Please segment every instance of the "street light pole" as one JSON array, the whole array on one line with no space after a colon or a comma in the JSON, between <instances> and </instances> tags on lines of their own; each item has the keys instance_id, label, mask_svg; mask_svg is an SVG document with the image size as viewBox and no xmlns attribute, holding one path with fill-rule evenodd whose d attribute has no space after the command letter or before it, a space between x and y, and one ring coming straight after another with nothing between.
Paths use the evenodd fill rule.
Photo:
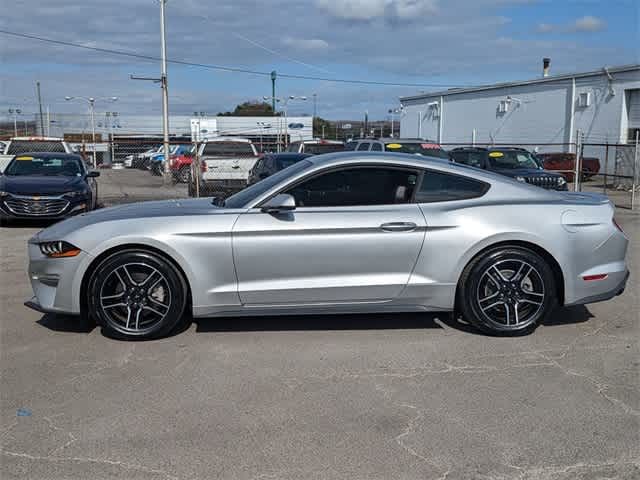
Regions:
<instances>
[{"instance_id":1,"label":"street light pole","mask_svg":"<svg viewBox=\"0 0 640 480\"><path fill-rule=\"evenodd\" d=\"M161 40L161 80L162 96L163 118L164 170L165 182L169 180L170 169L169 154L169 130L168 97L167 67L166 50L165 17L165 10L166 0L160 0L160 6Z\"/></svg>"},{"instance_id":2,"label":"street light pole","mask_svg":"<svg viewBox=\"0 0 640 480\"><path fill-rule=\"evenodd\" d=\"M66 101L70 101L75 99L82 100L87 102L89 106L90 118L92 133L93 167L97 168L96 142L95 121L95 104L96 98L93 97L67 96L65 98ZM119 99L115 96L106 98L107 101L115 102Z\"/></svg>"},{"instance_id":3,"label":"street light pole","mask_svg":"<svg viewBox=\"0 0 640 480\"><path fill-rule=\"evenodd\" d=\"M16 109L10 108L8 111L10 115L13 115L14 123L14 137L18 137L17 122L17 116L21 113L21 109Z\"/></svg>"}]
</instances>

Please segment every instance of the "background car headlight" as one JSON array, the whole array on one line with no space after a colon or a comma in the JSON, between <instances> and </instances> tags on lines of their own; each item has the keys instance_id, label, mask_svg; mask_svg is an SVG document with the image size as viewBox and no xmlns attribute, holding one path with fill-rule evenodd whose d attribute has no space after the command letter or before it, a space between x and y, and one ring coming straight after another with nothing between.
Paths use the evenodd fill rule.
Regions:
<instances>
[{"instance_id":1,"label":"background car headlight","mask_svg":"<svg viewBox=\"0 0 640 480\"><path fill-rule=\"evenodd\" d=\"M559 177L557 181L559 186L561 186L567 183L565 178L563 177Z\"/></svg>"},{"instance_id":2,"label":"background car headlight","mask_svg":"<svg viewBox=\"0 0 640 480\"><path fill-rule=\"evenodd\" d=\"M516 176L515 179L516 180L520 182L526 182L526 179L524 177L520 176Z\"/></svg>"},{"instance_id":3,"label":"background car headlight","mask_svg":"<svg viewBox=\"0 0 640 480\"><path fill-rule=\"evenodd\" d=\"M45 242L39 243L39 247L42 254L48 257L54 258L67 257L75 257L82 251L66 241L54 241L52 242Z\"/></svg>"},{"instance_id":4,"label":"background car headlight","mask_svg":"<svg viewBox=\"0 0 640 480\"><path fill-rule=\"evenodd\" d=\"M0 191L0 198L4 198L5 196L9 196L10 194L8 192L4 191Z\"/></svg>"},{"instance_id":5,"label":"background car headlight","mask_svg":"<svg viewBox=\"0 0 640 480\"><path fill-rule=\"evenodd\" d=\"M88 191L86 190L83 190L79 191L74 191L66 192L65 191L64 196L71 198L79 197L88 195Z\"/></svg>"}]
</instances>

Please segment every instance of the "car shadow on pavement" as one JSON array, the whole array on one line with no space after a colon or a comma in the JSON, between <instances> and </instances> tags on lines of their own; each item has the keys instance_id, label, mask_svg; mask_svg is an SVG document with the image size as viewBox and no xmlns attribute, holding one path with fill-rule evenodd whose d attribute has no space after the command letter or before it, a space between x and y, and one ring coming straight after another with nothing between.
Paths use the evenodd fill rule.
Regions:
<instances>
[{"instance_id":1,"label":"car shadow on pavement","mask_svg":"<svg viewBox=\"0 0 640 480\"><path fill-rule=\"evenodd\" d=\"M578 305L569 307L559 307L554 310L548 318L541 322L541 325L549 327L554 326L583 323L595 316L583 305ZM452 328L468 333L483 335L488 335L481 331L465 321L463 319L452 314L441 316L442 323Z\"/></svg>"},{"instance_id":2,"label":"car shadow on pavement","mask_svg":"<svg viewBox=\"0 0 640 480\"><path fill-rule=\"evenodd\" d=\"M395 313L391 314L349 314L315 315L262 316L252 317L223 317L194 319L197 333L212 332L274 331L359 330L410 329L443 328L437 321L450 314L425 313Z\"/></svg>"},{"instance_id":3,"label":"car shadow on pavement","mask_svg":"<svg viewBox=\"0 0 640 480\"><path fill-rule=\"evenodd\" d=\"M44 314L41 319L36 322L40 325L53 331L59 332L82 333L91 333L96 327L95 323L83 318L80 316L74 316L58 314Z\"/></svg>"}]
</instances>

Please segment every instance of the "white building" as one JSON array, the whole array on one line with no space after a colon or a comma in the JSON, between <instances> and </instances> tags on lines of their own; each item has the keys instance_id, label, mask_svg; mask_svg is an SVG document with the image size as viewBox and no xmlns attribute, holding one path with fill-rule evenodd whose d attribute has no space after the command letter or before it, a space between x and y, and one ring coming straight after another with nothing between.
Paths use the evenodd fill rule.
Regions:
<instances>
[{"instance_id":1,"label":"white building","mask_svg":"<svg viewBox=\"0 0 640 480\"><path fill-rule=\"evenodd\" d=\"M578 130L586 143L631 143L640 129L640 65L629 65L582 73L543 77L527 81L505 83L469 88L460 88L406 97L402 97L401 136L431 139L444 144L475 143L516 144L539 144L539 151L572 151L571 144L575 143Z\"/></svg>"}]
</instances>

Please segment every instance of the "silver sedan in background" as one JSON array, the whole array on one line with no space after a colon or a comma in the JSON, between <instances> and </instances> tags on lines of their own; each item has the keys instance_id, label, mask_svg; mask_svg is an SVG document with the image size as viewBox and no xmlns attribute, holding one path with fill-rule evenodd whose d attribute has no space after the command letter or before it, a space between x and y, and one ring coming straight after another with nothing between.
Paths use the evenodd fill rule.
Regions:
<instances>
[{"instance_id":1,"label":"silver sedan in background","mask_svg":"<svg viewBox=\"0 0 640 480\"><path fill-rule=\"evenodd\" d=\"M613 219L614 208L604 195L548 191L480 170L439 159L400 154L348 152L308 158L224 200L206 198L139 203L109 208L72 218L41 231L29 241L29 273L35 296L27 305L41 311L85 315L95 319L109 335L125 338L155 338L172 333L186 318L218 316L382 312L457 311L471 324L489 333L509 335L530 332L558 305L582 304L610 299L623 291L629 273L625 261L628 240Z\"/></svg>"}]
</instances>

